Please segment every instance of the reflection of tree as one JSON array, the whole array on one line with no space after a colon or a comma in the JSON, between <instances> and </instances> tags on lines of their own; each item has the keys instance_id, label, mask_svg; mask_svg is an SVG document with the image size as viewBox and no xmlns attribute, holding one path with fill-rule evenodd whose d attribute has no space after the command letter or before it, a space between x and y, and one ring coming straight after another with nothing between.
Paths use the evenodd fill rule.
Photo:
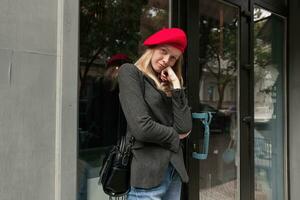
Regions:
<instances>
[{"instance_id":1,"label":"reflection of tree","mask_svg":"<svg viewBox=\"0 0 300 200\"><path fill-rule=\"evenodd\" d=\"M131 59L135 60L138 55L139 46L139 42L162 27L168 26L168 0L134 0L130 1L120 0L80 0L80 58L83 64L84 62L83 70L79 70L81 84L80 85L80 92L81 96L85 88L87 76L90 69L96 59L101 61L103 63L111 55L121 52L127 54Z\"/></svg>"},{"instance_id":2,"label":"reflection of tree","mask_svg":"<svg viewBox=\"0 0 300 200\"><path fill-rule=\"evenodd\" d=\"M265 28L270 18L270 12L267 12L262 9L256 8L254 10L254 20L255 18L254 33L255 42L254 49L254 65L257 66L264 68L269 65L271 64L271 46L270 41L267 41L270 39L266 32L267 32Z\"/></svg>"},{"instance_id":3,"label":"reflection of tree","mask_svg":"<svg viewBox=\"0 0 300 200\"><path fill-rule=\"evenodd\" d=\"M81 24L80 29L80 58L86 63L83 73L80 69L81 93L84 88L88 72L94 61L99 58L104 60L109 56L118 52L125 53L132 57L136 54L138 47L138 42L140 39L139 27L140 29L140 16L142 11L142 7L145 2L143 1L135 1L133 4L131 1L113 0L80 0L80 20Z\"/></svg>"},{"instance_id":4,"label":"reflection of tree","mask_svg":"<svg viewBox=\"0 0 300 200\"><path fill-rule=\"evenodd\" d=\"M200 57L207 59L203 62L204 66L204 70L209 71L215 78L217 82L217 86L218 90L219 98L217 106L218 109L222 108L222 105L224 97L224 92L227 86L234 78L236 74L237 66L237 30L237 19L233 19L231 23L225 23L221 20L220 22L210 18L202 17L200 21L201 25L201 40L203 41L200 45L200 49L202 45L202 52L205 54ZM222 19L222 14L220 18Z\"/></svg>"},{"instance_id":5,"label":"reflection of tree","mask_svg":"<svg viewBox=\"0 0 300 200\"><path fill-rule=\"evenodd\" d=\"M165 0L149 0L149 3L143 9L143 14L141 17L141 21L143 22L143 26L141 27L142 39L144 39L156 31L163 27L168 27L168 13L169 15L168 8L168 4L169 2Z\"/></svg>"},{"instance_id":6,"label":"reflection of tree","mask_svg":"<svg viewBox=\"0 0 300 200\"><path fill-rule=\"evenodd\" d=\"M255 78L255 82L264 82L266 83L268 79L268 73L270 77L271 76L277 74L275 70L272 58L272 49L270 37L270 30L269 30L271 22L271 17L272 17L271 13L259 8L255 8L254 11L254 17L255 21L254 28L254 66ZM260 92L264 92L268 93L271 91L269 91L273 85L267 84L268 86L269 87L265 86L264 89L261 88ZM261 91L264 90L266 91Z\"/></svg>"},{"instance_id":7,"label":"reflection of tree","mask_svg":"<svg viewBox=\"0 0 300 200\"><path fill-rule=\"evenodd\" d=\"M276 89L275 84L278 78L279 74L277 67L278 66L274 64L274 60L272 58L272 43L270 33L270 29L272 22L272 17L271 13L266 11L262 9L256 8L254 11L255 22L254 27L254 36L255 40L254 47L254 71L255 85L254 89L255 103L255 115L256 121L266 121L272 118L274 111L274 101L272 97L276 93Z\"/></svg>"}]
</instances>

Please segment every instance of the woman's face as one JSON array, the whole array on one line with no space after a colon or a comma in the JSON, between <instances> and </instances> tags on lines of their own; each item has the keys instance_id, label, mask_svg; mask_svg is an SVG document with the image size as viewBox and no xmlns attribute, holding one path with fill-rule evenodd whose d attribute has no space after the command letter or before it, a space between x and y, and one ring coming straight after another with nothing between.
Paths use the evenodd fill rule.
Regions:
<instances>
[{"instance_id":1,"label":"woman's face","mask_svg":"<svg viewBox=\"0 0 300 200\"><path fill-rule=\"evenodd\" d=\"M156 47L155 46L154 51L151 60L152 67L155 72L158 73L159 73L164 69L170 66L171 67L173 67L177 60L178 60L182 53L180 50L170 45L160 45Z\"/></svg>"}]
</instances>

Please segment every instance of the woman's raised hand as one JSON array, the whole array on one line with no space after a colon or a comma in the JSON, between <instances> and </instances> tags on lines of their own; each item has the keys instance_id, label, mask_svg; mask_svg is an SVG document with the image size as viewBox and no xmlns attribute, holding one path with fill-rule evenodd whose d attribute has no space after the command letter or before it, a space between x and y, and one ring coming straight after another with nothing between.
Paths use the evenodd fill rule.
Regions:
<instances>
[{"instance_id":1,"label":"woman's raised hand","mask_svg":"<svg viewBox=\"0 0 300 200\"><path fill-rule=\"evenodd\" d=\"M165 69L161 71L160 78L163 82L166 81L170 82L171 83L172 83L174 89L180 89L181 87L180 82L177 76L171 67L169 67L165 68Z\"/></svg>"}]
</instances>

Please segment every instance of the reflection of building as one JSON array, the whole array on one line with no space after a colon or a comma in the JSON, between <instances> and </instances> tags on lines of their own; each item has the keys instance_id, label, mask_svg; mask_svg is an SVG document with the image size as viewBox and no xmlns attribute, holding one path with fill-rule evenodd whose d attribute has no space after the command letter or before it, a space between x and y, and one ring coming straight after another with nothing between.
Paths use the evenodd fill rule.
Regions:
<instances>
[{"instance_id":1,"label":"reflection of building","mask_svg":"<svg viewBox=\"0 0 300 200\"><path fill-rule=\"evenodd\" d=\"M218 85L217 81L214 76L212 76L209 72L203 71L202 78L200 83L199 97L200 101L204 104L208 104L216 108L218 103L219 98ZM236 92L237 92L235 87L236 83L235 80L236 76L233 76L232 80L226 87L224 91L224 97L221 110L222 109L227 109L231 106L235 104L236 98Z\"/></svg>"}]
</instances>

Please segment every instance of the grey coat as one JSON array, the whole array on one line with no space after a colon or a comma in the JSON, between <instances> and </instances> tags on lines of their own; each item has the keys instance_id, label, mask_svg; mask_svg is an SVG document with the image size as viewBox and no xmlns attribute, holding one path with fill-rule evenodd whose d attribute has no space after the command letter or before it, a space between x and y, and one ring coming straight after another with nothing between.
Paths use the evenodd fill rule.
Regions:
<instances>
[{"instance_id":1,"label":"grey coat","mask_svg":"<svg viewBox=\"0 0 300 200\"><path fill-rule=\"evenodd\" d=\"M141 188L149 188L157 186L161 183L168 166L170 162L180 175L183 182L188 182L188 176L184 164L182 149L178 134L190 131L192 127L192 122L190 109L183 89L178 89L172 90L172 97L165 96L165 93L157 89L154 81L146 75L143 74L137 67L132 64L124 64L120 69L118 77L120 91L119 96L120 100L127 122L127 137L134 136L136 141L133 147L133 157L131 167L131 186Z\"/></svg>"}]
</instances>

